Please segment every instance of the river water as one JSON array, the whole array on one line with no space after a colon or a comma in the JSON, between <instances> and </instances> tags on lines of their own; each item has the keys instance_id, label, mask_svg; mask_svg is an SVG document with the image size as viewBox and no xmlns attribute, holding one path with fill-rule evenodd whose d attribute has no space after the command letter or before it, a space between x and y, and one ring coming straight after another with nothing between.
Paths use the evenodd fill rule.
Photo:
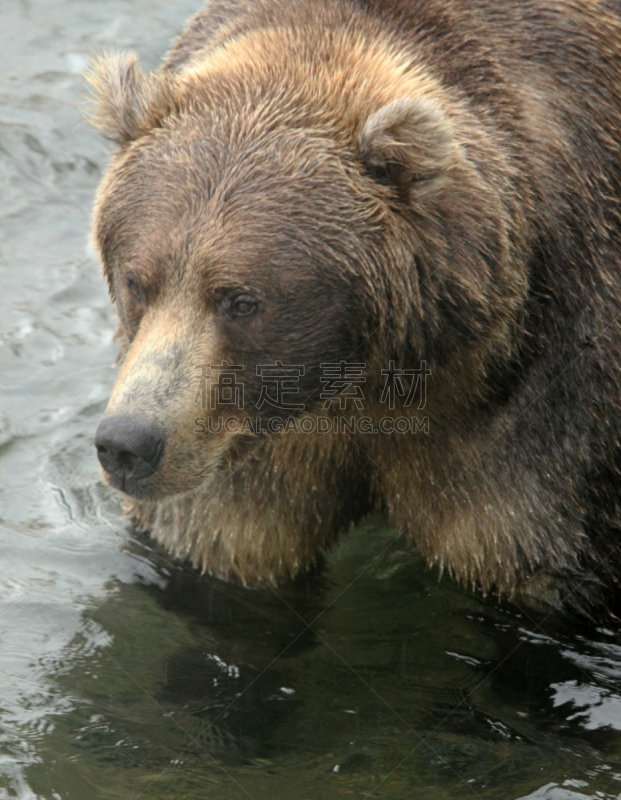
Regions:
<instances>
[{"instance_id":1,"label":"river water","mask_svg":"<svg viewBox=\"0 0 621 800\"><path fill-rule=\"evenodd\" d=\"M621 635L616 627L594 629L572 619L540 614L465 593L427 569L378 515L345 536L314 577L276 590L249 591L204 578L170 559L123 520L118 497L100 483L92 437L115 377L114 318L89 240L90 207L110 150L80 117L81 73L92 55L113 48L132 48L151 69L197 4L187 1L0 0L0 565L0 799L97 800L108 798L191 798L283 800L480 798L570 800L621 797Z\"/></svg>"}]
</instances>

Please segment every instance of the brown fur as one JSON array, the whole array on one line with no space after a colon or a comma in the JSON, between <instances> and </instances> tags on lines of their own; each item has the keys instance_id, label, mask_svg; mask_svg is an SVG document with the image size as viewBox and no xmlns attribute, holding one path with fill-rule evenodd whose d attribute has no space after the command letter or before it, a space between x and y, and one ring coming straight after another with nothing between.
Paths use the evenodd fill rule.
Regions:
<instances>
[{"instance_id":1,"label":"brown fur","mask_svg":"<svg viewBox=\"0 0 621 800\"><path fill-rule=\"evenodd\" d=\"M95 211L95 237L120 314L126 354L107 414L137 414L167 436L163 462L132 503L132 515L173 551L216 575L250 583L298 573L347 525L375 506L386 507L393 521L427 556L465 583L585 610L613 595L621 573L619 488L621 300L621 11L616 3L467 0L316 0L219 0L198 14L171 50L159 75L145 76L131 56L108 56L93 67L94 121L119 147L100 190ZM365 361L366 397L380 397L380 373L391 359L407 367L425 359L432 371L428 397L429 435L411 435L196 435L193 372L197 365L224 361L247 365L248 397L256 399L259 388L253 367L276 360L307 366L300 388L311 414L321 415L319 362ZM251 321L233 326L220 311L221 287L243 287L260 297L262 311ZM130 268L142 285L142 301L132 299L124 281ZM379 420L387 410L378 404L355 413ZM396 417L416 413L416 409L396 408Z\"/></svg>"}]
</instances>

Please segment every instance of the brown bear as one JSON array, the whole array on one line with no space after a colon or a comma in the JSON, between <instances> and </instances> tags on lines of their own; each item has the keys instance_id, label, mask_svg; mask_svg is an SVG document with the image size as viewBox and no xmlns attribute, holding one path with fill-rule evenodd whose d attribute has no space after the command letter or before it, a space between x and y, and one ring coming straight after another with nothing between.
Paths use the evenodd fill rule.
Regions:
<instances>
[{"instance_id":1,"label":"brown bear","mask_svg":"<svg viewBox=\"0 0 621 800\"><path fill-rule=\"evenodd\" d=\"M467 0L214 0L189 23L157 74L145 75L132 54L106 56L92 68L93 120L118 146L96 201L93 232L120 319L122 367L95 440L106 481L131 497L131 515L175 554L220 577L253 583L289 577L307 568L344 528L375 508L386 509L393 523L428 559L467 585L586 611L609 604L621 575L621 6L617 1Z\"/></svg>"}]
</instances>

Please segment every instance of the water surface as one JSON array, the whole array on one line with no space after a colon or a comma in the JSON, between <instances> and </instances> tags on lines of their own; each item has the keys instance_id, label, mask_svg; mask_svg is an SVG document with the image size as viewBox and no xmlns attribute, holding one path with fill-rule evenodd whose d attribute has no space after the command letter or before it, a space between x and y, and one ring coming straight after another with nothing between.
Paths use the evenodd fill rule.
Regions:
<instances>
[{"instance_id":1,"label":"water surface","mask_svg":"<svg viewBox=\"0 0 621 800\"><path fill-rule=\"evenodd\" d=\"M252 592L206 579L170 559L123 521L118 496L100 484L92 438L114 380L113 313L88 239L90 207L110 150L82 120L77 104L84 89L80 74L92 54L116 47L134 49L151 69L198 3L64 0L0 0L0 641L0 798L96 800L107 798L252 798L256 800L331 800L335 798L449 798L578 800L621 797L621 638L618 627L594 629L580 623L482 599L436 578L398 539L382 517L372 517L343 540L316 575L293 586Z\"/></svg>"}]
</instances>

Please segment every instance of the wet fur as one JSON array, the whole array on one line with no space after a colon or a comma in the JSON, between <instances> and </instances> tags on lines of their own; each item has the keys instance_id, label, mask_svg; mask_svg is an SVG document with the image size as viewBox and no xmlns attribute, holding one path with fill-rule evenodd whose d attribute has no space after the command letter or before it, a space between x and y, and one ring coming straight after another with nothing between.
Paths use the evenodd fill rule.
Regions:
<instances>
[{"instance_id":1,"label":"wet fur","mask_svg":"<svg viewBox=\"0 0 621 800\"><path fill-rule=\"evenodd\" d=\"M94 121L120 148L99 193L94 232L121 317L128 355L111 402L113 409L131 404L173 430L170 456L152 501L132 501L132 515L173 552L218 576L252 582L297 574L347 525L375 506L387 508L393 522L425 555L464 583L587 611L615 596L621 571L619 446L621 431L621 29L618 4L519 0L372 2L261 0L211 3L192 20L167 57L159 75L147 76L129 56L104 58L90 75L95 91ZM245 459L228 469L231 441L195 442L190 417L173 398L187 393L193 363L262 356L234 332L212 327L194 298L217 280L241 280L238 265L251 263L253 246L271 248L291 238L291 249L274 278L274 291L294 298L260 335L264 354L298 363L342 358L367 362L370 383L391 358L405 364L425 359L432 371L428 401L429 436L271 436L252 443ZM143 317L124 302L114 278L125 263L139 263L155 298L168 297L159 317ZM184 352L167 379L153 359L176 343ZM311 371L303 390L318 407ZM360 413L378 418L386 413L380 406ZM242 237L245 224L255 233L252 240Z\"/></svg>"}]
</instances>

